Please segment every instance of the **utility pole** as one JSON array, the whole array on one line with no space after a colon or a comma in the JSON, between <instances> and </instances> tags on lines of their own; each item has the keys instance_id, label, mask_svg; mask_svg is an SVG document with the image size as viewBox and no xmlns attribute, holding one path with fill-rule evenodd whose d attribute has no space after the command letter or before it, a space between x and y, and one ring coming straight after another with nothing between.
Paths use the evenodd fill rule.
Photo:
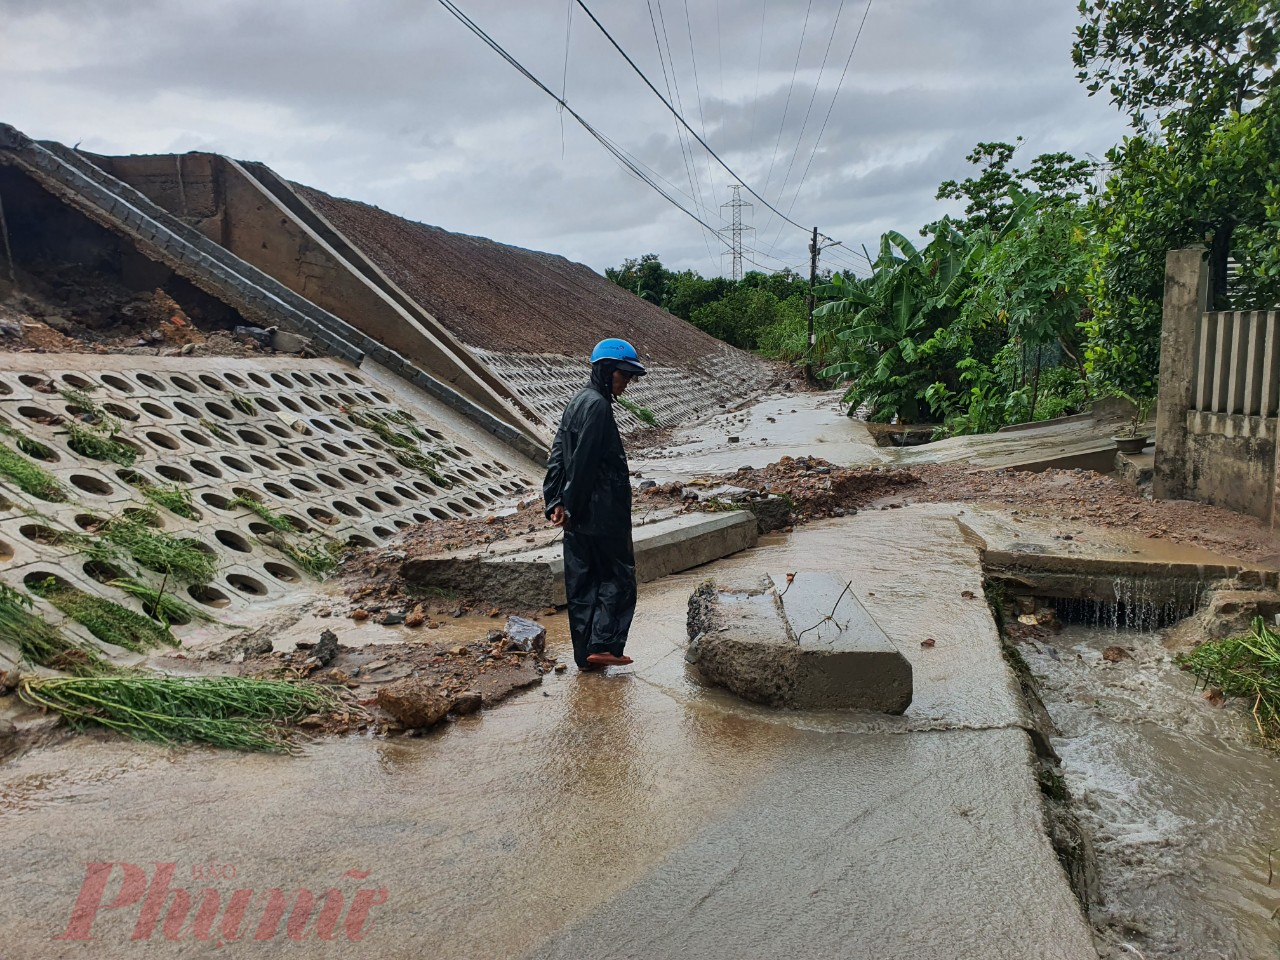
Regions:
<instances>
[{"instance_id":1,"label":"utility pole","mask_svg":"<svg viewBox=\"0 0 1280 960\"><path fill-rule=\"evenodd\" d=\"M731 207L731 226L718 231L722 234L729 233L731 241L732 261L732 279L739 282L743 277L742 265L743 256L742 241L742 232L753 230L753 227L744 227L742 223L742 208L752 208L752 203L741 200L739 192L741 188L740 184L732 184L733 200L720 205L722 210L726 207Z\"/></svg>"},{"instance_id":2,"label":"utility pole","mask_svg":"<svg viewBox=\"0 0 1280 960\"><path fill-rule=\"evenodd\" d=\"M813 317L816 299L814 291L816 286L819 255L822 249L841 244L837 241L821 244L819 242L820 235L818 229L814 226L809 247L811 260L810 285L807 301L808 315L806 361L804 365L804 372L807 382L815 384L816 380L813 370L812 357L815 340Z\"/></svg>"}]
</instances>

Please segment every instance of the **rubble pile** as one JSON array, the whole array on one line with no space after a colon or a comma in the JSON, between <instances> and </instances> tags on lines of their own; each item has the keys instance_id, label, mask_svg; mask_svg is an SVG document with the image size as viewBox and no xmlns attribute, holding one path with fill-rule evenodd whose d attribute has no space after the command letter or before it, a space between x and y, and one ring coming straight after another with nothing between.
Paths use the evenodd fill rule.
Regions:
<instances>
[{"instance_id":1,"label":"rubble pile","mask_svg":"<svg viewBox=\"0 0 1280 960\"><path fill-rule=\"evenodd\" d=\"M738 488L749 493L782 497L791 502L793 523L803 523L826 518L852 515L866 505L920 484L919 478L913 472L878 468L842 467L816 457L783 457L763 468L743 467L731 474L699 478L686 486ZM719 495L733 500L733 493Z\"/></svg>"},{"instance_id":2,"label":"rubble pile","mask_svg":"<svg viewBox=\"0 0 1280 960\"><path fill-rule=\"evenodd\" d=\"M299 642L293 651L264 652L245 660L238 668L243 675L255 677L305 679L339 688L349 709L316 721L329 732L370 729L386 732L429 728L452 716L461 716L492 706L519 691L541 683L545 673L563 671L565 667L546 655L546 628L525 617L510 616L502 629L489 629L485 635L467 643L419 641L369 644L358 648L341 645L333 631L325 630L317 642Z\"/></svg>"}]
</instances>

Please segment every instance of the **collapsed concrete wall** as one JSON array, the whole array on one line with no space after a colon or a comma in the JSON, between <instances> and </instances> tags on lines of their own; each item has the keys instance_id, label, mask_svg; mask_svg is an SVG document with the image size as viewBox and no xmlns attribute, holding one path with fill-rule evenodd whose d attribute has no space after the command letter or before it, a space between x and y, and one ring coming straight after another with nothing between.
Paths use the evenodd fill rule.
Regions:
<instances>
[{"instance_id":1,"label":"collapsed concrete wall","mask_svg":"<svg viewBox=\"0 0 1280 960\"><path fill-rule=\"evenodd\" d=\"M235 311L245 322L266 327L279 326L310 338L315 352L359 363L366 355L461 412L510 445L533 458L545 457L545 439L531 432L519 418L502 419L417 364L338 317L321 308L219 245L189 224L167 212L131 186L111 176L79 154L60 145L37 143L10 126L0 124L0 166L9 169L94 223L127 240L154 269L168 271Z\"/></svg>"},{"instance_id":2,"label":"collapsed concrete wall","mask_svg":"<svg viewBox=\"0 0 1280 960\"><path fill-rule=\"evenodd\" d=\"M691 421L741 401L764 388L771 378L768 366L749 353L732 348L677 317L615 285L586 266L555 255L525 249L406 220L382 210L295 184L296 192L363 251L379 269L502 376L554 426L567 399L584 383L590 349L601 339L616 336L631 340L655 375L633 385L627 396L653 412L664 427ZM625 430L643 422L629 414L620 418Z\"/></svg>"},{"instance_id":3,"label":"collapsed concrete wall","mask_svg":"<svg viewBox=\"0 0 1280 960\"><path fill-rule=\"evenodd\" d=\"M633 341L655 375L633 388L632 400L655 417L620 416L624 431L655 423L668 427L716 412L761 390L770 379L767 366L565 258L442 230L284 180L264 164L205 154L92 158L95 162L294 291L415 361L507 422L518 421L545 445L567 400L585 381L589 351L598 340L617 335Z\"/></svg>"},{"instance_id":4,"label":"collapsed concrete wall","mask_svg":"<svg viewBox=\"0 0 1280 960\"><path fill-rule=\"evenodd\" d=\"M191 154L179 156L92 157L94 164L137 188L170 213L186 219L217 243L331 314L343 318L384 347L404 355L503 420L532 430L544 444L540 420L506 385L456 343L451 334L387 284L371 281L361 255L261 164L242 164L216 154Z\"/></svg>"}]
</instances>

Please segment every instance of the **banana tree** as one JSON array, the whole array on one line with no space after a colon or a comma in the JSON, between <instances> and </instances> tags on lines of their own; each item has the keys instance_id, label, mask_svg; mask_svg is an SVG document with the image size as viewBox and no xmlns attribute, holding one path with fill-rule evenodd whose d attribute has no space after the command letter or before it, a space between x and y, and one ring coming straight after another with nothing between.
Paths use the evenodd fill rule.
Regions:
<instances>
[{"instance_id":1,"label":"banana tree","mask_svg":"<svg viewBox=\"0 0 1280 960\"><path fill-rule=\"evenodd\" d=\"M847 358L824 369L823 375L850 384L844 399L853 409L865 403L876 421L919 422L925 389L938 378L928 364L921 362L920 348L939 328L954 319L978 245L969 244L955 229L947 228L920 252L901 233L885 233L870 278L849 280L838 275L815 291L819 296L837 298L817 309L814 315L832 319L839 327L837 334Z\"/></svg>"}]
</instances>

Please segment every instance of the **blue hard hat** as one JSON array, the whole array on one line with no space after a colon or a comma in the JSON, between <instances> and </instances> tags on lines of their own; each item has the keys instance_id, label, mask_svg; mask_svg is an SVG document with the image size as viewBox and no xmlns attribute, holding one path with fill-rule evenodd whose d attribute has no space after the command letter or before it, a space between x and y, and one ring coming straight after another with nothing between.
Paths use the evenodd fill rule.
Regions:
<instances>
[{"instance_id":1,"label":"blue hard hat","mask_svg":"<svg viewBox=\"0 0 1280 960\"><path fill-rule=\"evenodd\" d=\"M609 338L599 342L592 351L591 360L593 364L599 361L609 359L616 361L617 368L634 376L643 376L646 372L644 367L640 364L637 351L629 342L619 338Z\"/></svg>"}]
</instances>

